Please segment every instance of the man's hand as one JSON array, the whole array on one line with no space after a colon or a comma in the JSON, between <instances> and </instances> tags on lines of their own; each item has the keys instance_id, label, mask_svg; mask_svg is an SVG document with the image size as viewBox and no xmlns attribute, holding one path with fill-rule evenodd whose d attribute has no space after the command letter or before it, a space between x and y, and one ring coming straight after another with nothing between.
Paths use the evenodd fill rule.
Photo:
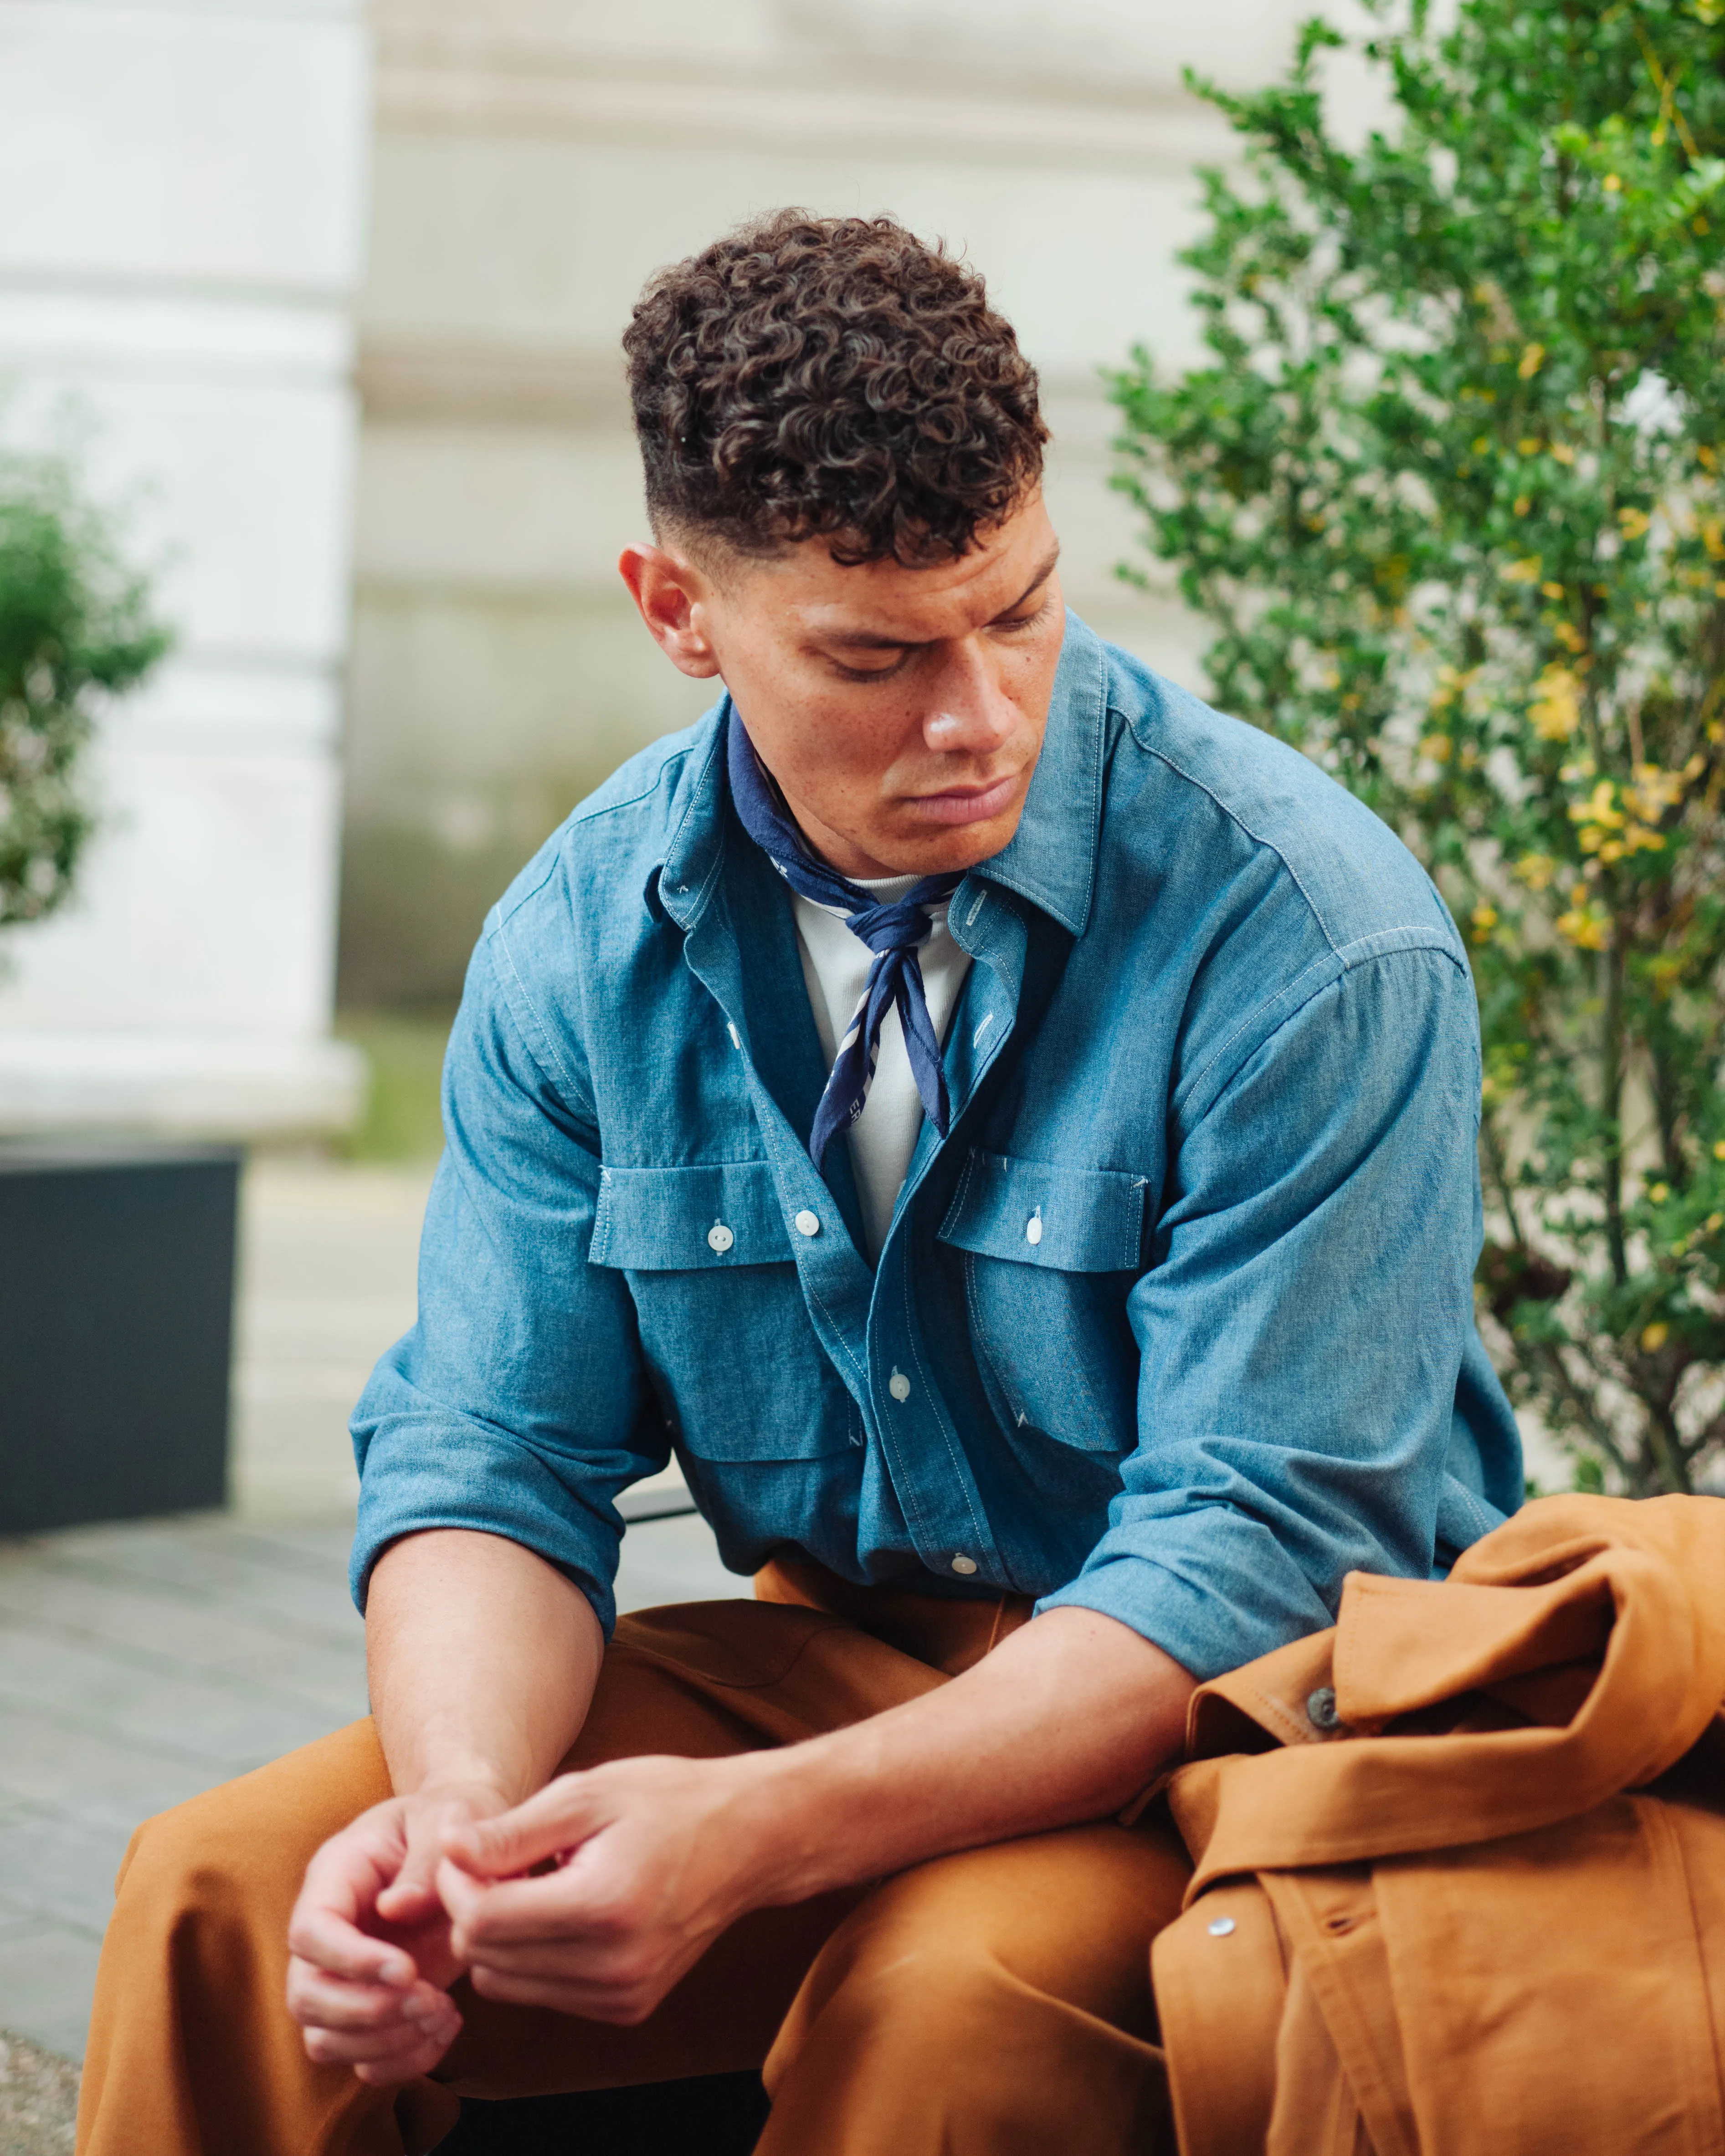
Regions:
<instances>
[{"instance_id":1,"label":"man's hand","mask_svg":"<svg viewBox=\"0 0 1725 2156\"><path fill-rule=\"evenodd\" d=\"M290 1924L289 2009L302 2028L306 2053L316 2063L349 2062L363 2081L385 2086L429 2071L453 2041L462 2021L444 1989L463 1966L451 1946L449 1921L435 1889L435 1876L446 1833L503 1811L508 1799L496 1789L476 1784L432 1789L376 1805L322 1845L312 1860Z\"/></svg>"},{"instance_id":2,"label":"man's hand","mask_svg":"<svg viewBox=\"0 0 1725 2156\"><path fill-rule=\"evenodd\" d=\"M624 1759L561 1777L506 1816L448 1826L437 1887L452 1921L452 1944L481 1994L627 2025L642 2021L731 1921L768 1896L759 1807L751 1801L758 1755L712 1760L653 1757ZM542 1876L519 1876L550 1858L558 1867Z\"/></svg>"}]
</instances>

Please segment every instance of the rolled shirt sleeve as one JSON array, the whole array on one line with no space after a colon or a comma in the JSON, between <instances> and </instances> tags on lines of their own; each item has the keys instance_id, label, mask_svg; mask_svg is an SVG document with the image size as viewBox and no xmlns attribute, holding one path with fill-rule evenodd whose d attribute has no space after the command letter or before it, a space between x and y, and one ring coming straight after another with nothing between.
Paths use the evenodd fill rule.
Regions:
<instances>
[{"instance_id":1,"label":"rolled shirt sleeve","mask_svg":"<svg viewBox=\"0 0 1725 2156\"><path fill-rule=\"evenodd\" d=\"M509 963L493 935L476 951L447 1055L443 1089L446 1148L431 1192L421 1245L418 1322L377 1365L351 1425L362 1484L351 1584L362 1609L372 1565L393 1540L430 1527L459 1527L495 1532L536 1551L583 1588L609 1636L622 1523L614 1500L624 1486L666 1466L670 1445L663 1416L645 1380L632 1304L621 1274L588 1264L601 1168L583 1077L536 1032L530 1011L512 1009L500 969Z\"/></svg>"},{"instance_id":2,"label":"rolled shirt sleeve","mask_svg":"<svg viewBox=\"0 0 1725 2156\"><path fill-rule=\"evenodd\" d=\"M1344 1575L1354 1568L1423 1577L1430 1569L1465 1347L1475 1342L1471 1282L1481 1232L1476 1143L1480 1073L1474 990L1463 963L1430 944L1367 955L1283 1017L1207 1096L1189 1101L1149 1268L1132 1293L1128 1314L1139 1348L1138 1436L1104 1532L1077 1578L1037 1605L1087 1607L1117 1618L1154 1641L1202 1680L1332 1622Z\"/></svg>"}]
</instances>

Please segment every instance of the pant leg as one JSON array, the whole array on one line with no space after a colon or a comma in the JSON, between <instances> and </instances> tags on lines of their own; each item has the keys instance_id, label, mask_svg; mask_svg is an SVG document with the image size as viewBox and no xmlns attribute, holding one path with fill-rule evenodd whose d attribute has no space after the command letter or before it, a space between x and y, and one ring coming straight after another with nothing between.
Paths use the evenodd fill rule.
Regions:
<instances>
[{"instance_id":1,"label":"pant leg","mask_svg":"<svg viewBox=\"0 0 1725 2156\"><path fill-rule=\"evenodd\" d=\"M1173 1828L1159 1818L1131 1830L1106 1824L1024 1838L930 1861L875 1888L826 1942L800 1989L765 2068L773 2108L757 2156L1159 2156L1175 2148L1150 1988L1149 1942L1178 1912L1191 1864Z\"/></svg>"},{"instance_id":2,"label":"pant leg","mask_svg":"<svg viewBox=\"0 0 1725 2156\"><path fill-rule=\"evenodd\" d=\"M288 1917L309 1859L321 1842L391 1792L376 1733L365 1721L146 1824L128 1851L101 1959L79 2116L79 2156L395 2156L429 2147L454 2119L455 2092L502 2096L604 2086L758 2065L819 1943L855 1897L752 1914L721 1939L647 2022L630 2030L487 2000L457 1987L467 2025L440 2071L449 2086L416 2082L399 2094L367 2088L346 2067L312 2066L284 2005ZM716 1757L838 1726L938 1686L942 1674L827 1614L738 1600L642 1614L620 1621L571 1767L653 1751Z\"/></svg>"}]
</instances>

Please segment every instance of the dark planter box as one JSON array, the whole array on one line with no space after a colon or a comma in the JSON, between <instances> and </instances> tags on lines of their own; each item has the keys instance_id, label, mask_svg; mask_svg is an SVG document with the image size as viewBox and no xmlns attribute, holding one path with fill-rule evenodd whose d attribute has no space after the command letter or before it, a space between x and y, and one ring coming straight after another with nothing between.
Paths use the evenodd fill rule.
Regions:
<instances>
[{"instance_id":1,"label":"dark planter box","mask_svg":"<svg viewBox=\"0 0 1725 2156\"><path fill-rule=\"evenodd\" d=\"M73 1524L222 1506L225 1502L239 1152L234 1148L20 1142L0 1145L0 1534L28 1533Z\"/></svg>"}]
</instances>

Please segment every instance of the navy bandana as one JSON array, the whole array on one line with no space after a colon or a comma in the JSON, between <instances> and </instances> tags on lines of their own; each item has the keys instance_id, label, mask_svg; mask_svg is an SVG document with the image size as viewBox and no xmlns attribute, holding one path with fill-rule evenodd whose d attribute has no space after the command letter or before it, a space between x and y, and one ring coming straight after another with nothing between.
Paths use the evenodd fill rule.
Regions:
<instances>
[{"instance_id":1,"label":"navy bandana","mask_svg":"<svg viewBox=\"0 0 1725 2156\"><path fill-rule=\"evenodd\" d=\"M932 923L925 906L947 901L963 878L963 870L924 876L901 899L886 904L814 856L778 798L733 706L728 721L727 762L732 800L745 829L797 893L823 906L843 909L850 928L876 954L855 1014L842 1041L814 1118L809 1150L818 1169L834 1133L855 1123L861 1115L875 1073L881 1027L888 1009L896 1003L911 1067L926 1114L942 1138L948 1133L949 1105L938 1040L931 1020L916 950L932 933Z\"/></svg>"}]
</instances>

